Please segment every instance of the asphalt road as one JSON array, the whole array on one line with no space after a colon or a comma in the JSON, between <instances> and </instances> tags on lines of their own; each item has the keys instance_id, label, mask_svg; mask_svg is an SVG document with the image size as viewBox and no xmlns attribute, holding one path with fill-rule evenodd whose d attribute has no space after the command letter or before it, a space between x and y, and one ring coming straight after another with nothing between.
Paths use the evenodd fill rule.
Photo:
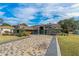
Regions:
<instances>
[{"instance_id":1,"label":"asphalt road","mask_svg":"<svg viewBox=\"0 0 79 59\"><path fill-rule=\"evenodd\" d=\"M46 53L45 56L57 56L57 45L56 38L57 37L53 36L52 40Z\"/></svg>"}]
</instances>

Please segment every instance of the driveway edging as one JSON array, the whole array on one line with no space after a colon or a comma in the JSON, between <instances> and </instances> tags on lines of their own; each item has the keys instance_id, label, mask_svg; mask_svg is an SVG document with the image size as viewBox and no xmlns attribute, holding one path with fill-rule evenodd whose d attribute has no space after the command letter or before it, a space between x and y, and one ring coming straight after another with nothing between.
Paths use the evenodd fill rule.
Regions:
<instances>
[{"instance_id":1,"label":"driveway edging","mask_svg":"<svg viewBox=\"0 0 79 59\"><path fill-rule=\"evenodd\" d=\"M61 56L60 46L59 45L57 37L56 38L57 48L57 52L58 56Z\"/></svg>"}]
</instances>

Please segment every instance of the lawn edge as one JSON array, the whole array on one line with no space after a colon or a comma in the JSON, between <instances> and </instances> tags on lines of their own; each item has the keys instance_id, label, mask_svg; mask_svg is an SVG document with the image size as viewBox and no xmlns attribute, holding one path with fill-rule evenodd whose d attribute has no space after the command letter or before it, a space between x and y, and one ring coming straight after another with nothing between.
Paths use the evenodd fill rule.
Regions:
<instances>
[{"instance_id":1,"label":"lawn edge","mask_svg":"<svg viewBox=\"0 0 79 59\"><path fill-rule=\"evenodd\" d=\"M58 38L56 36L56 40L57 48L57 55L60 56L61 56L61 54L60 47L58 42Z\"/></svg>"}]
</instances>

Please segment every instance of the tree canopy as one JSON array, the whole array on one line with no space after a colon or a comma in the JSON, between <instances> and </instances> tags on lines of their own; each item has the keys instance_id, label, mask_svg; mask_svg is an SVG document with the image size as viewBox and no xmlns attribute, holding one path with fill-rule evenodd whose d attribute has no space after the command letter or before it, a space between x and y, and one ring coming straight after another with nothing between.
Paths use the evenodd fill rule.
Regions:
<instances>
[{"instance_id":1,"label":"tree canopy","mask_svg":"<svg viewBox=\"0 0 79 59\"><path fill-rule=\"evenodd\" d=\"M3 22L3 19L1 17L0 19L0 24L4 23Z\"/></svg>"},{"instance_id":2,"label":"tree canopy","mask_svg":"<svg viewBox=\"0 0 79 59\"><path fill-rule=\"evenodd\" d=\"M63 32L67 33L72 32L77 28L77 23L75 19L73 18L68 18L70 19L65 19L58 22L58 24L60 24Z\"/></svg>"},{"instance_id":3,"label":"tree canopy","mask_svg":"<svg viewBox=\"0 0 79 59\"><path fill-rule=\"evenodd\" d=\"M7 23L3 23L2 26L11 26L11 25Z\"/></svg>"}]
</instances>

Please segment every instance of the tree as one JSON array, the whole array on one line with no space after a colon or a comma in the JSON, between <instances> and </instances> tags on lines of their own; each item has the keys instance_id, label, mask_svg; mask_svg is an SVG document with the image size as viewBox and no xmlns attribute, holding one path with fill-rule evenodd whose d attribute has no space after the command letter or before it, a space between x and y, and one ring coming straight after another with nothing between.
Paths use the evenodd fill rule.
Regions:
<instances>
[{"instance_id":1,"label":"tree","mask_svg":"<svg viewBox=\"0 0 79 59\"><path fill-rule=\"evenodd\" d=\"M62 32L69 33L69 32L73 32L76 28L76 20L75 22L74 18L68 18L70 19L65 19L58 22L59 25L60 23L62 30Z\"/></svg>"},{"instance_id":2,"label":"tree","mask_svg":"<svg viewBox=\"0 0 79 59\"><path fill-rule=\"evenodd\" d=\"M11 26L11 25L7 23L3 23L2 26Z\"/></svg>"},{"instance_id":3,"label":"tree","mask_svg":"<svg viewBox=\"0 0 79 59\"><path fill-rule=\"evenodd\" d=\"M76 23L76 29L74 30L74 34L78 34L79 36L79 20L77 20Z\"/></svg>"},{"instance_id":4,"label":"tree","mask_svg":"<svg viewBox=\"0 0 79 59\"><path fill-rule=\"evenodd\" d=\"M75 29L79 30L79 20L76 21L76 26L77 28Z\"/></svg>"},{"instance_id":5,"label":"tree","mask_svg":"<svg viewBox=\"0 0 79 59\"><path fill-rule=\"evenodd\" d=\"M28 24L23 23L21 24L20 25L28 26L26 25Z\"/></svg>"},{"instance_id":6,"label":"tree","mask_svg":"<svg viewBox=\"0 0 79 59\"><path fill-rule=\"evenodd\" d=\"M3 20L4 19L0 18L0 24L3 24Z\"/></svg>"}]
</instances>

